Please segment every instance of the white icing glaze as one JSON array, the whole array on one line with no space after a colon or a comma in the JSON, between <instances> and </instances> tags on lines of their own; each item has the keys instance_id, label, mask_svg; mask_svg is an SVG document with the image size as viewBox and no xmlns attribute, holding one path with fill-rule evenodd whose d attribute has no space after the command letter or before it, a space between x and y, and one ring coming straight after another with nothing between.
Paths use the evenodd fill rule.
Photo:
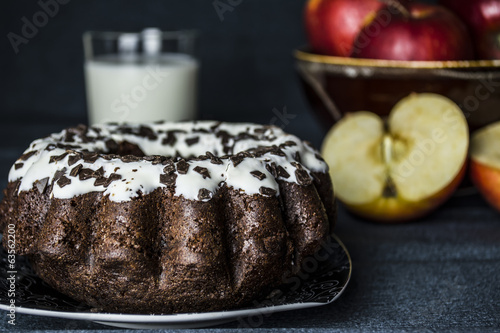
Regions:
<instances>
[{"instance_id":1,"label":"white icing glaze","mask_svg":"<svg viewBox=\"0 0 500 333\"><path fill-rule=\"evenodd\" d=\"M188 172L185 174L181 174L177 173L176 185L175 190L175 195L179 196L181 195L187 198L194 199L198 199L199 190L202 188L209 190L213 195L219 188L225 180L226 176L226 170L230 160L223 160L223 164L219 165L210 163L209 159L203 161L193 161L187 162L190 164ZM197 166L207 168L210 174L210 178L205 178L199 173L194 170ZM207 199L202 201L209 201Z\"/></svg>"},{"instance_id":2,"label":"white icing glaze","mask_svg":"<svg viewBox=\"0 0 500 333\"><path fill-rule=\"evenodd\" d=\"M121 158L102 155L107 153L106 140L111 139L118 143L125 141L136 145L147 155L175 156L180 155L186 158L189 168L186 174L179 173L178 168L174 172L176 176L174 189L177 196L183 196L188 199L208 201L223 184L250 195L259 194L263 195L262 187L267 188L266 193L279 193L279 187L275 178L265 166L274 163L280 166L290 175L286 177L278 175L277 179L299 183L296 175L297 151L300 156L300 165L311 178L311 172L327 172L328 168L324 161L318 158L318 152L295 136L285 133L280 128L244 123L231 124L208 121L200 122L168 123L144 124L151 135L138 135L141 125L131 125L102 124L89 128L85 133L85 137L79 134L72 135L70 140L66 140L70 129L34 141L24 153L32 156L22 156L11 169L9 175L9 182L20 180L19 192L31 190L40 180L48 178L48 185L53 184L50 196L58 198L70 198L87 193L97 191L109 196L110 200L119 202L127 201L141 193L146 194L157 188L168 186L160 181L160 175L164 174L165 165L142 159L134 162L124 162ZM270 151L241 159L235 168L233 159L226 157L220 159L221 164L215 164L207 157L203 159L190 159L189 156L200 156L210 152L216 156L233 155L264 146L280 146L284 156L274 154ZM102 182L95 184L97 176L86 179L80 179L79 174L71 174L71 170L81 164L82 169L93 171L101 169L101 177L108 178L113 174L121 179L114 179L103 186ZM93 162L80 159L70 166L70 159L83 150L101 153ZM210 197L199 198L201 188L210 191ZM173 135L171 131L175 131L175 144L163 142ZM210 177L196 171L197 167L207 169ZM250 173L257 170L265 176L256 177ZM60 184L56 175L64 176L65 184ZM71 150L66 147L56 147L57 144L72 145ZM65 153L68 155L50 162L54 158Z\"/></svg>"},{"instance_id":3,"label":"white icing glaze","mask_svg":"<svg viewBox=\"0 0 500 333\"><path fill-rule=\"evenodd\" d=\"M229 163L226 181L227 185L250 195L256 194L260 193L260 188L263 186L275 190L278 195L279 193L279 189L278 184L272 174L271 174L266 170L265 165L261 158L246 158L235 167L233 163ZM264 179L260 180L253 176L250 172L256 170L261 172L266 176Z\"/></svg>"}]
</instances>

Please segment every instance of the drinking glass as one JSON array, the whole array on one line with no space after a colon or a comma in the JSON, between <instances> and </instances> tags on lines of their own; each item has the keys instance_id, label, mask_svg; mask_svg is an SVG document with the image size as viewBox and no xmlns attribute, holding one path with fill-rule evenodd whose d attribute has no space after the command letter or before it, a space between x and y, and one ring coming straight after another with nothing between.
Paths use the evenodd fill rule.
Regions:
<instances>
[{"instance_id":1,"label":"drinking glass","mask_svg":"<svg viewBox=\"0 0 500 333\"><path fill-rule=\"evenodd\" d=\"M102 32L90 31L83 34L85 58L85 76L89 123L92 124L108 122L129 123L141 123L165 120L169 121L192 120L197 116L197 87L199 63L196 54L197 32L192 30L164 31L154 28L149 28L137 33L121 32Z\"/></svg>"}]
</instances>

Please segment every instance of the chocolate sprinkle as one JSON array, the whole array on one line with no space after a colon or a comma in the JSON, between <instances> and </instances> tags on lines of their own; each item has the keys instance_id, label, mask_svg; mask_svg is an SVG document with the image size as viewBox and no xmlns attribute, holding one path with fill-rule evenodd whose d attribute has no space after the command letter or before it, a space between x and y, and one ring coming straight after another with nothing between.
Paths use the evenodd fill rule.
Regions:
<instances>
[{"instance_id":1,"label":"chocolate sprinkle","mask_svg":"<svg viewBox=\"0 0 500 333\"><path fill-rule=\"evenodd\" d=\"M25 161L38 152L36 151L31 151L26 153L22 155L21 155L19 159L23 160L24 161Z\"/></svg>"},{"instance_id":2,"label":"chocolate sprinkle","mask_svg":"<svg viewBox=\"0 0 500 333\"><path fill-rule=\"evenodd\" d=\"M177 174L173 173L171 174L161 174L160 177L160 183L161 183L168 186L174 186L176 182Z\"/></svg>"},{"instance_id":3,"label":"chocolate sprinkle","mask_svg":"<svg viewBox=\"0 0 500 333\"><path fill-rule=\"evenodd\" d=\"M204 179L209 178L211 178L210 174L207 168L202 167L198 166L196 166L193 170L198 173L202 175Z\"/></svg>"},{"instance_id":4,"label":"chocolate sprinkle","mask_svg":"<svg viewBox=\"0 0 500 333\"><path fill-rule=\"evenodd\" d=\"M210 131L204 128L194 128L192 131L192 132L205 133L209 134L210 132Z\"/></svg>"},{"instance_id":5,"label":"chocolate sprinkle","mask_svg":"<svg viewBox=\"0 0 500 333\"><path fill-rule=\"evenodd\" d=\"M143 137L147 137L148 139L153 141L157 139L157 136L151 127L143 126L144 125L140 126L139 133L138 135Z\"/></svg>"},{"instance_id":6,"label":"chocolate sprinkle","mask_svg":"<svg viewBox=\"0 0 500 333\"><path fill-rule=\"evenodd\" d=\"M290 176L290 175L285 169L285 168L280 165L276 167L277 172L277 176L283 178L289 178Z\"/></svg>"},{"instance_id":7,"label":"chocolate sprinkle","mask_svg":"<svg viewBox=\"0 0 500 333\"><path fill-rule=\"evenodd\" d=\"M275 196L277 193L277 191L271 188L262 186L259 188L259 192L264 195L269 196Z\"/></svg>"},{"instance_id":8,"label":"chocolate sprinkle","mask_svg":"<svg viewBox=\"0 0 500 333\"><path fill-rule=\"evenodd\" d=\"M84 162L89 163L93 163L98 159L99 155L100 154L88 152L84 152L86 153L83 153L83 158Z\"/></svg>"},{"instance_id":9,"label":"chocolate sprinkle","mask_svg":"<svg viewBox=\"0 0 500 333\"><path fill-rule=\"evenodd\" d=\"M64 167L63 169L59 170L56 171L54 175L54 181L58 181L65 173L67 169Z\"/></svg>"},{"instance_id":10,"label":"chocolate sprinkle","mask_svg":"<svg viewBox=\"0 0 500 333\"><path fill-rule=\"evenodd\" d=\"M67 132L75 134L79 136L86 134L88 131L88 126L87 126L83 124L79 124L79 125L67 129Z\"/></svg>"},{"instance_id":11,"label":"chocolate sprinkle","mask_svg":"<svg viewBox=\"0 0 500 333\"><path fill-rule=\"evenodd\" d=\"M174 146L177 141L176 135L176 131L169 131L168 130L167 135L162 141L162 144L165 145Z\"/></svg>"},{"instance_id":12,"label":"chocolate sprinkle","mask_svg":"<svg viewBox=\"0 0 500 333\"><path fill-rule=\"evenodd\" d=\"M301 163L302 161L300 153L297 151L295 154L294 158L297 162Z\"/></svg>"},{"instance_id":13,"label":"chocolate sprinkle","mask_svg":"<svg viewBox=\"0 0 500 333\"><path fill-rule=\"evenodd\" d=\"M266 178L266 175L260 171L256 170L252 171L249 173L251 174L256 178L260 180L262 180Z\"/></svg>"},{"instance_id":14,"label":"chocolate sprinkle","mask_svg":"<svg viewBox=\"0 0 500 333\"><path fill-rule=\"evenodd\" d=\"M119 147L118 143L114 140L113 139L109 139L105 141L105 145L108 151L111 152L117 152L119 148Z\"/></svg>"},{"instance_id":15,"label":"chocolate sprinkle","mask_svg":"<svg viewBox=\"0 0 500 333\"><path fill-rule=\"evenodd\" d=\"M179 174L186 174L188 172L189 168L189 164L183 159L182 159L177 162L177 170Z\"/></svg>"},{"instance_id":16,"label":"chocolate sprinkle","mask_svg":"<svg viewBox=\"0 0 500 333\"><path fill-rule=\"evenodd\" d=\"M17 170L23 167L24 163L15 163L14 166L15 170Z\"/></svg>"},{"instance_id":17,"label":"chocolate sprinkle","mask_svg":"<svg viewBox=\"0 0 500 333\"><path fill-rule=\"evenodd\" d=\"M230 158L233 163L234 167L235 167L241 163L243 161L244 157L240 155L235 155L237 156L231 156Z\"/></svg>"},{"instance_id":18,"label":"chocolate sprinkle","mask_svg":"<svg viewBox=\"0 0 500 333\"><path fill-rule=\"evenodd\" d=\"M236 141L249 140L247 139L258 141L259 139L259 137L255 135L253 135L247 132L241 132L243 133L239 133L236 137L235 135L234 140Z\"/></svg>"},{"instance_id":19,"label":"chocolate sprinkle","mask_svg":"<svg viewBox=\"0 0 500 333\"><path fill-rule=\"evenodd\" d=\"M121 160L126 163L137 162L141 160L141 158L137 156L133 155L126 155L121 157Z\"/></svg>"},{"instance_id":20,"label":"chocolate sprinkle","mask_svg":"<svg viewBox=\"0 0 500 333\"><path fill-rule=\"evenodd\" d=\"M287 141L285 142L281 144L280 143L280 147L289 147L296 146L297 144L296 142L292 141Z\"/></svg>"},{"instance_id":21,"label":"chocolate sprinkle","mask_svg":"<svg viewBox=\"0 0 500 333\"><path fill-rule=\"evenodd\" d=\"M221 130L217 132L216 135L217 138L221 138L221 143L222 141L223 146L227 146L226 145L229 141L232 136L226 131L222 130ZM223 147L226 148L230 148L228 147Z\"/></svg>"},{"instance_id":22,"label":"chocolate sprinkle","mask_svg":"<svg viewBox=\"0 0 500 333\"><path fill-rule=\"evenodd\" d=\"M68 165L70 166L74 164L80 160L82 158L78 155L70 155L68 158Z\"/></svg>"},{"instance_id":23,"label":"chocolate sprinkle","mask_svg":"<svg viewBox=\"0 0 500 333\"><path fill-rule=\"evenodd\" d=\"M203 200L210 199L212 196L212 192L205 188L201 188L199 191L198 196L198 200Z\"/></svg>"},{"instance_id":24,"label":"chocolate sprinkle","mask_svg":"<svg viewBox=\"0 0 500 333\"><path fill-rule=\"evenodd\" d=\"M236 155L243 157L254 157L254 155L247 151L243 151L241 152L240 152Z\"/></svg>"},{"instance_id":25,"label":"chocolate sprinkle","mask_svg":"<svg viewBox=\"0 0 500 333\"><path fill-rule=\"evenodd\" d=\"M210 162L213 164L219 165L223 164L222 160L218 157L216 156L212 153L208 151L207 150L206 155L210 158Z\"/></svg>"},{"instance_id":26,"label":"chocolate sprinkle","mask_svg":"<svg viewBox=\"0 0 500 333\"><path fill-rule=\"evenodd\" d=\"M47 151L51 151L55 149L56 147L56 145L54 144L50 144L46 146L44 150Z\"/></svg>"},{"instance_id":27,"label":"chocolate sprinkle","mask_svg":"<svg viewBox=\"0 0 500 333\"><path fill-rule=\"evenodd\" d=\"M109 160L113 159L113 155L111 154L102 154L100 157L105 160L109 161Z\"/></svg>"},{"instance_id":28,"label":"chocolate sprinkle","mask_svg":"<svg viewBox=\"0 0 500 333\"><path fill-rule=\"evenodd\" d=\"M219 121L218 122L210 127L210 129L214 132L216 132L217 128L223 123Z\"/></svg>"},{"instance_id":29,"label":"chocolate sprinkle","mask_svg":"<svg viewBox=\"0 0 500 333\"><path fill-rule=\"evenodd\" d=\"M104 184L104 187L108 187L113 181L119 180L123 177L121 175L114 173L112 173L108 178Z\"/></svg>"},{"instance_id":30,"label":"chocolate sprinkle","mask_svg":"<svg viewBox=\"0 0 500 333\"><path fill-rule=\"evenodd\" d=\"M103 185L107 182L107 178L103 177L101 177L97 178L94 182L94 186L99 186Z\"/></svg>"},{"instance_id":31,"label":"chocolate sprinkle","mask_svg":"<svg viewBox=\"0 0 500 333\"><path fill-rule=\"evenodd\" d=\"M71 184L71 180L65 176L63 175L62 175L57 182L57 186L58 185L62 188L67 185Z\"/></svg>"},{"instance_id":32,"label":"chocolate sprinkle","mask_svg":"<svg viewBox=\"0 0 500 333\"><path fill-rule=\"evenodd\" d=\"M49 177L47 177L40 180L35 181L34 184L38 190L40 194L42 194L44 193L47 186L48 185Z\"/></svg>"},{"instance_id":33,"label":"chocolate sprinkle","mask_svg":"<svg viewBox=\"0 0 500 333\"><path fill-rule=\"evenodd\" d=\"M311 179L306 171L302 169L298 169L295 171L295 175L298 183L305 186L313 184L312 183L312 179Z\"/></svg>"},{"instance_id":34,"label":"chocolate sprinkle","mask_svg":"<svg viewBox=\"0 0 500 333\"><path fill-rule=\"evenodd\" d=\"M162 163L162 158L159 156L155 156L153 160L152 159L152 163L153 165L157 165L161 163Z\"/></svg>"},{"instance_id":35,"label":"chocolate sprinkle","mask_svg":"<svg viewBox=\"0 0 500 333\"><path fill-rule=\"evenodd\" d=\"M269 129L265 127L261 127L259 128L255 128L254 131L255 133L262 134L266 132Z\"/></svg>"},{"instance_id":36,"label":"chocolate sprinkle","mask_svg":"<svg viewBox=\"0 0 500 333\"><path fill-rule=\"evenodd\" d=\"M57 148L67 150L77 149L81 148L80 146L76 145L72 145L60 143L57 143L54 148L54 145L50 145L52 146L52 149L46 149L50 147L48 147L45 149L49 151L54 149Z\"/></svg>"},{"instance_id":37,"label":"chocolate sprinkle","mask_svg":"<svg viewBox=\"0 0 500 333\"><path fill-rule=\"evenodd\" d=\"M100 167L98 170L94 171L94 173L93 177L98 178L103 177L105 172L104 171L103 167Z\"/></svg>"},{"instance_id":38,"label":"chocolate sprinkle","mask_svg":"<svg viewBox=\"0 0 500 333\"><path fill-rule=\"evenodd\" d=\"M68 154L67 152L64 153L60 155L52 156L50 156L49 163L53 163L61 160L65 158Z\"/></svg>"},{"instance_id":39,"label":"chocolate sprinkle","mask_svg":"<svg viewBox=\"0 0 500 333\"><path fill-rule=\"evenodd\" d=\"M285 157L286 155L279 147L274 145L273 147L272 145L272 150L269 152L273 155L275 155Z\"/></svg>"},{"instance_id":40,"label":"chocolate sprinkle","mask_svg":"<svg viewBox=\"0 0 500 333\"><path fill-rule=\"evenodd\" d=\"M172 160L166 160L168 161L166 165L163 170L163 172L167 174L171 174L175 172L175 166Z\"/></svg>"},{"instance_id":41,"label":"chocolate sprinkle","mask_svg":"<svg viewBox=\"0 0 500 333\"><path fill-rule=\"evenodd\" d=\"M277 174L276 165L273 161L271 164L266 164L266 168L273 176L274 177L276 178L278 176Z\"/></svg>"},{"instance_id":42,"label":"chocolate sprinkle","mask_svg":"<svg viewBox=\"0 0 500 333\"><path fill-rule=\"evenodd\" d=\"M71 169L70 174L70 176L75 177L78 175L80 171L83 167L83 165L82 164L78 164L78 165Z\"/></svg>"},{"instance_id":43,"label":"chocolate sprinkle","mask_svg":"<svg viewBox=\"0 0 500 333\"><path fill-rule=\"evenodd\" d=\"M95 172L91 169L87 168L82 168L79 173L79 180L85 180L93 177L94 173Z\"/></svg>"},{"instance_id":44,"label":"chocolate sprinkle","mask_svg":"<svg viewBox=\"0 0 500 333\"><path fill-rule=\"evenodd\" d=\"M194 138L189 138L185 139L186 144L189 146L191 146L198 143L200 138L198 137L192 137Z\"/></svg>"}]
</instances>

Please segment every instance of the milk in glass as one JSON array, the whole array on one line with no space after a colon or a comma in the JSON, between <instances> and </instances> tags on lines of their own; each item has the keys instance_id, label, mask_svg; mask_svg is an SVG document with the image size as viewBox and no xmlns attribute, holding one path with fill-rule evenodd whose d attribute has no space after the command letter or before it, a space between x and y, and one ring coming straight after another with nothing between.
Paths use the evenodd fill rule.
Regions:
<instances>
[{"instance_id":1,"label":"milk in glass","mask_svg":"<svg viewBox=\"0 0 500 333\"><path fill-rule=\"evenodd\" d=\"M170 52L165 50L167 43L175 43L180 50L190 48L189 39L182 33L170 35L166 35L156 28L144 29L141 33L103 33L95 38L93 44L87 40L86 49L85 75L89 120L90 124L109 122L152 122L162 120L172 121L191 120L196 118L196 108L197 82L199 63L193 55L186 52ZM102 49L107 50L112 52L103 52ZM97 52L98 47L102 52Z\"/></svg>"}]
</instances>

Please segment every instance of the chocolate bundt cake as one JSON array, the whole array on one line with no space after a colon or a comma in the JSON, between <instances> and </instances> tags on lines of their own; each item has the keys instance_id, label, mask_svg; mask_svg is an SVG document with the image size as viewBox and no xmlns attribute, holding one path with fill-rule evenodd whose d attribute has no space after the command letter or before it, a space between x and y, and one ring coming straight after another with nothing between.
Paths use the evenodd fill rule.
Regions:
<instances>
[{"instance_id":1,"label":"chocolate bundt cake","mask_svg":"<svg viewBox=\"0 0 500 333\"><path fill-rule=\"evenodd\" d=\"M276 127L250 124L208 122L158 123L143 125L125 125L111 124L88 127L80 125L35 141L13 165L0 207L0 230L15 224L17 253L28 257L36 273L52 287L101 311L128 313L169 313L218 310L236 308L264 295L282 283L283 279L297 273L306 257L313 255L333 227L335 216L334 198L326 163L310 145Z\"/></svg>"}]
</instances>

